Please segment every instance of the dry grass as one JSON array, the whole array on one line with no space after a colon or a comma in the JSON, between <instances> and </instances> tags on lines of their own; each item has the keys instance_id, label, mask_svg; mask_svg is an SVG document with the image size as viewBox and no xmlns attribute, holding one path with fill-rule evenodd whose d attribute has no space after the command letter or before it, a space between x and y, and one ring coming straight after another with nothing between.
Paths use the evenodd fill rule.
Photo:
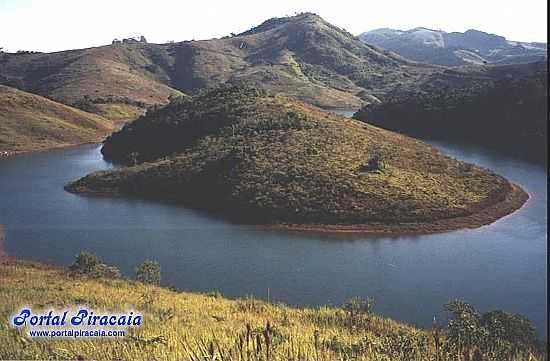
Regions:
<instances>
[{"instance_id":1,"label":"dry grass","mask_svg":"<svg viewBox=\"0 0 550 361\"><path fill-rule=\"evenodd\" d=\"M125 122L133 120L137 118L145 111L141 108L133 105L121 103L109 103L105 104L94 104L97 109L97 114L107 119L111 120L115 122Z\"/></svg>"},{"instance_id":2,"label":"dry grass","mask_svg":"<svg viewBox=\"0 0 550 361\"><path fill-rule=\"evenodd\" d=\"M62 269L29 262L5 261L0 266L0 359L69 359L176 360L403 360L454 360L441 350L436 359L435 342L437 338L440 351L445 343L444 335L411 327L388 319L366 314L355 318L352 324L345 310L327 307L299 309L268 303L251 298L232 300L221 297L218 293L206 294L173 291L132 281L120 280L74 278ZM37 340L26 337L25 332L12 329L8 324L8 317L25 304L35 309L71 307L85 304L97 310L125 312L129 309L139 310L144 316L143 325L130 331L130 336L121 340Z\"/></svg>"},{"instance_id":3,"label":"dry grass","mask_svg":"<svg viewBox=\"0 0 550 361\"><path fill-rule=\"evenodd\" d=\"M0 86L0 151L9 151L7 152L39 150L82 143L99 141L113 130L113 123L105 118L63 105L42 97L5 86Z\"/></svg>"},{"instance_id":4,"label":"dry grass","mask_svg":"<svg viewBox=\"0 0 550 361\"><path fill-rule=\"evenodd\" d=\"M225 38L167 44L147 44L141 43L105 46L43 54L0 54L0 83L19 83L23 89L49 96L68 104L72 104L86 97L93 99L100 97L121 96L150 105L166 103L168 96L178 90L191 94L199 90L216 86L226 82L233 83L245 81L273 92L291 96L318 106L337 108L359 107L369 99L368 94L377 95L385 92L397 85L412 84L426 72L438 71L427 66L413 65L398 57L365 44L349 33L330 24L314 14L302 14L285 18L273 27L263 25L250 32Z\"/></svg>"}]
</instances>

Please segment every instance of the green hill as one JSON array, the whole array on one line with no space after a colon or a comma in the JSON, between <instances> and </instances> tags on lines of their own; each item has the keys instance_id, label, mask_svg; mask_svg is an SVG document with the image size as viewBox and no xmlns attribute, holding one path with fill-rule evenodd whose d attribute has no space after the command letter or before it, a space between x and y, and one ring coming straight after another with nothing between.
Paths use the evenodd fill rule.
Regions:
<instances>
[{"instance_id":1,"label":"green hill","mask_svg":"<svg viewBox=\"0 0 550 361\"><path fill-rule=\"evenodd\" d=\"M442 74L432 75L416 87L395 89L384 96L382 103L368 105L359 111L355 117L380 127L420 137L475 144L502 153L542 163L546 162L547 122L548 109L547 92L547 64L542 62L532 64L450 70Z\"/></svg>"},{"instance_id":2,"label":"green hill","mask_svg":"<svg viewBox=\"0 0 550 361\"><path fill-rule=\"evenodd\" d=\"M97 142L114 130L113 122L97 115L67 106L39 96L8 87L0 85L0 152L11 152L37 150L89 142Z\"/></svg>"},{"instance_id":3,"label":"green hill","mask_svg":"<svg viewBox=\"0 0 550 361\"><path fill-rule=\"evenodd\" d=\"M222 87L191 98L178 101L138 119L107 139L102 151L107 159L127 163L131 166L119 170L94 173L68 185L67 189L77 192L117 193L176 201L198 208L204 208L241 222L286 225L302 228L360 231L397 231L428 232L487 224L516 209L526 200L526 194L503 178L480 168L448 158L424 143L356 121L325 113L317 108L283 97L271 96L255 88Z\"/></svg>"}]
</instances>

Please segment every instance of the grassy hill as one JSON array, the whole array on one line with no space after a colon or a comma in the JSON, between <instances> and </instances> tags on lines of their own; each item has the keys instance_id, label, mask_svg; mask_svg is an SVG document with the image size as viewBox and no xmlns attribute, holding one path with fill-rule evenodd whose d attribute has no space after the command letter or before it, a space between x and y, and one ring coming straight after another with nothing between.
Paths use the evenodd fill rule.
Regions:
<instances>
[{"instance_id":1,"label":"grassy hill","mask_svg":"<svg viewBox=\"0 0 550 361\"><path fill-rule=\"evenodd\" d=\"M521 317L497 311L480 315L466 304L456 303L457 318L453 325L447 328L420 329L377 316L367 311L360 301L350 302L342 308L323 307L299 309L249 298L233 300L224 298L218 293L201 294L175 291L130 280L76 276L60 268L35 263L0 259L0 319L6 320L0 323L0 359L66 359L175 360L273 360L319 361L340 360L435 360L446 361L456 360L457 353L493 361L506 359L513 361L527 360L540 361L545 360L530 322ZM41 340L28 338L24 329L18 330L10 327L7 319L24 304L34 309L58 309L84 304L98 312L126 312L130 309L140 312L144 319L141 327L129 329L123 339L68 339L58 338Z\"/></svg>"},{"instance_id":2,"label":"grassy hill","mask_svg":"<svg viewBox=\"0 0 550 361\"><path fill-rule=\"evenodd\" d=\"M235 36L209 40L189 41L161 45L136 42L52 53L0 54L0 82L53 98L68 104L78 103L84 100L120 104L122 100L144 105L166 103L170 94L181 92L193 94L202 89L219 85L226 82L233 83L247 82L276 93L282 93L322 107L357 108L395 86L413 82L427 73L440 70L434 67L415 65L395 55L365 44L347 32L328 23L317 15L306 13L291 17L271 19L248 31Z\"/></svg>"},{"instance_id":3,"label":"grassy hill","mask_svg":"<svg viewBox=\"0 0 550 361\"><path fill-rule=\"evenodd\" d=\"M523 65L514 65L498 67L470 68L455 71L449 70L445 74L432 75L415 88L397 89L385 95L382 103L368 105L358 112L355 117L377 126L415 136L477 144L507 154L524 158L542 163L546 162L547 120L547 74L547 64L543 62Z\"/></svg>"},{"instance_id":4,"label":"grassy hill","mask_svg":"<svg viewBox=\"0 0 550 361\"><path fill-rule=\"evenodd\" d=\"M178 92L168 86L169 78L160 67L153 63L153 57L161 65L165 56L163 47L152 44L143 44L137 43L130 45L113 45L87 49L73 50L51 53L30 53L0 54L0 78L6 84L38 94L44 95L61 102L68 104L76 103L86 98L93 99L105 99L117 97L119 104L123 100L141 103L148 105L165 102L170 94Z\"/></svg>"},{"instance_id":5,"label":"grassy hill","mask_svg":"<svg viewBox=\"0 0 550 361\"><path fill-rule=\"evenodd\" d=\"M127 163L129 167L113 171L93 173L69 185L67 189L77 192L116 193L178 201L193 207L204 208L245 223L279 224L336 230L426 232L483 225L513 211L525 201L527 195L503 178L480 168L448 158L424 143L356 121L325 113L319 109L288 98L270 95L259 89L244 87L222 87L191 98L182 99L138 119L107 139L102 150L107 159Z\"/></svg>"},{"instance_id":6,"label":"grassy hill","mask_svg":"<svg viewBox=\"0 0 550 361\"><path fill-rule=\"evenodd\" d=\"M0 85L0 151L12 152L37 150L89 142L97 142L108 134L114 129L113 122L102 117L73 108L33 94L28 93L12 88Z\"/></svg>"}]
</instances>

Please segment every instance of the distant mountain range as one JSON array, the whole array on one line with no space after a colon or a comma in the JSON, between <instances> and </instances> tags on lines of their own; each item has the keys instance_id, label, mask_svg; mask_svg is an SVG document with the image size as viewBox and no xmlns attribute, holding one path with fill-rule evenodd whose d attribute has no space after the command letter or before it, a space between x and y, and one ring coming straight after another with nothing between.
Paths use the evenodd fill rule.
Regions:
<instances>
[{"instance_id":1,"label":"distant mountain range","mask_svg":"<svg viewBox=\"0 0 550 361\"><path fill-rule=\"evenodd\" d=\"M418 62L449 66L457 66L467 64L513 64L526 63L543 60L547 57L547 43L533 43L510 41L501 36L495 35L472 29L465 32L448 32L420 27L404 31L386 28L378 29L363 33L359 37L362 41L394 52L404 57Z\"/></svg>"},{"instance_id":2,"label":"distant mountain range","mask_svg":"<svg viewBox=\"0 0 550 361\"><path fill-rule=\"evenodd\" d=\"M311 13L304 13L292 17L272 18L245 32L217 39L160 44L153 44L142 41L130 41L91 48L48 53L24 52L0 54L0 83L99 115L112 121L134 118L142 114L145 108L166 104L175 98L192 96L221 85L247 85L325 108L357 109L367 106L362 113L368 115L367 120L400 131L409 131L401 121L410 118L407 109L414 109L414 103L442 107L462 101L476 101L489 92L491 102L479 104L479 114L500 114L492 119L477 119L495 130L499 125L499 117L507 115L493 111L507 95L492 89L502 85L513 95L517 89L529 89L532 99L538 100L546 96L546 84L538 80L545 70L545 63L539 62L535 77L529 64L489 66L469 63L504 64L510 62L526 62L546 57L546 49L543 44L512 43L501 37L471 30L463 34L419 29L406 32L391 30L378 30L361 35L361 39ZM523 130L535 135L515 140L519 143L539 144L547 132L540 125L539 111L531 113L533 118L521 116L510 133ZM406 127L422 127L426 132L443 133L451 127L422 126L415 118ZM400 45L413 53L398 53L380 47L382 43ZM458 118L448 124L468 130L471 126ZM466 65L454 68L417 62L422 54L421 60L439 64ZM389 119L383 114L397 114L393 109L406 110L398 119ZM511 100L526 103L529 99L519 96ZM487 132L479 132L482 143L489 136ZM422 99L437 96L433 101Z\"/></svg>"},{"instance_id":3,"label":"distant mountain range","mask_svg":"<svg viewBox=\"0 0 550 361\"><path fill-rule=\"evenodd\" d=\"M80 103L84 98L97 104L103 101L151 104L166 103L170 95L190 94L225 83L247 83L278 93L283 93L322 107L357 108L377 94L387 91L396 84L411 83L427 70L394 54L388 53L362 42L346 31L328 23L315 14L305 13L293 17L273 18L243 33L218 39L160 44L153 44L137 41L113 44L100 47L49 53L0 53L0 83L44 95L68 104Z\"/></svg>"}]
</instances>

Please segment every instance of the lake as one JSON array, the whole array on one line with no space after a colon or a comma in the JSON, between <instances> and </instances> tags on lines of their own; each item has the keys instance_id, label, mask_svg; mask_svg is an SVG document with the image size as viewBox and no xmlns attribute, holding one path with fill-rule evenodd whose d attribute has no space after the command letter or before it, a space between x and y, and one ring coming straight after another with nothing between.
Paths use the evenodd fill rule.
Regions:
<instances>
[{"instance_id":1,"label":"lake","mask_svg":"<svg viewBox=\"0 0 550 361\"><path fill-rule=\"evenodd\" d=\"M70 264L77 253L85 249L99 255L108 263L119 266L125 275L132 275L135 267L146 259L155 259L161 264L163 284L194 291L218 290L227 297L251 295L272 300L297 305L339 305L349 297L374 297L376 313L421 326L429 326L435 316L446 318L442 306L451 299L460 298L472 303L482 311L497 309L523 314L532 320L541 334L546 335L547 176L545 168L470 147L432 143L449 155L489 168L521 185L532 196L523 208L491 225L477 229L430 235L368 237L353 235L332 236L265 230L231 224L203 213L172 205L143 200L78 196L64 191L63 185L92 171L113 167L102 159L98 144L15 156L0 160L0 223L6 227L5 251L13 256L64 265Z\"/></svg>"}]
</instances>

